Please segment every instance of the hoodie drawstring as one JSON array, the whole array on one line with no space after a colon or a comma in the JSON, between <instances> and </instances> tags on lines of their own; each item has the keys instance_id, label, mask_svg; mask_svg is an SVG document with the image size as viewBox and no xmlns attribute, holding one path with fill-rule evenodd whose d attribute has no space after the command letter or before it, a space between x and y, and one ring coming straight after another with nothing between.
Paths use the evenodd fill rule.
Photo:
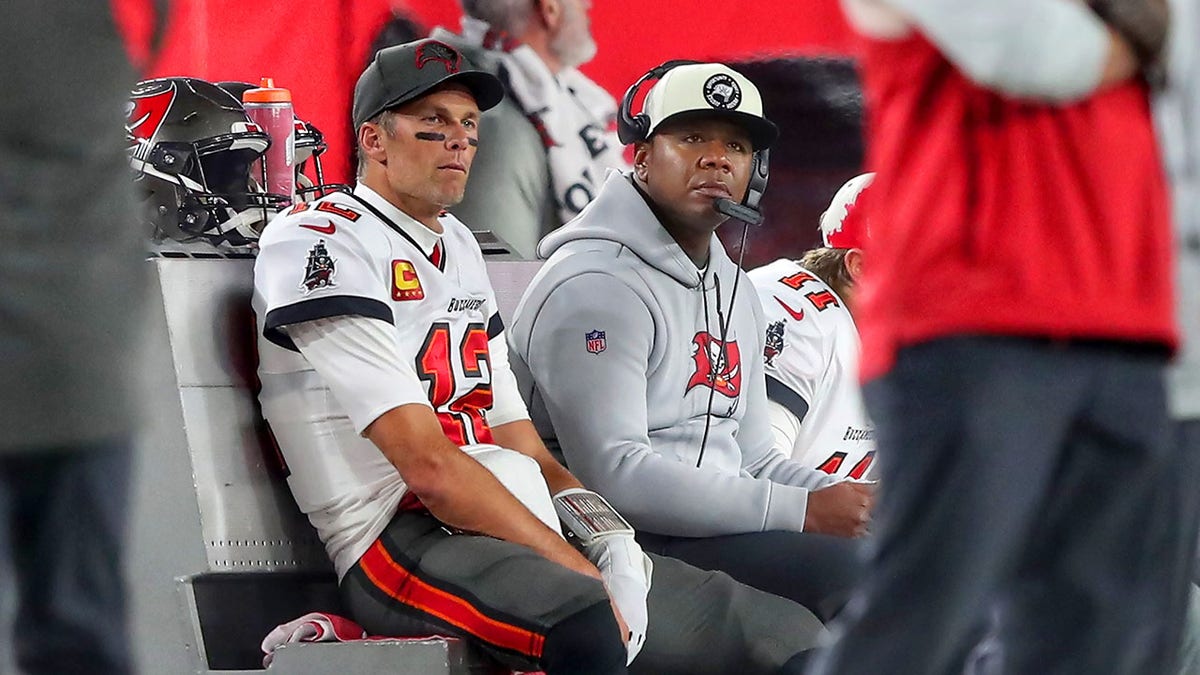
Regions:
<instances>
[{"instance_id":1,"label":"hoodie drawstring","mask_svg":"<svg viewBox=\"0 0 1200 675\"><path fill-rule=\"evenodd\" d=\"M715 393L715 382L710 379L708 383L710 391L706 407L705 425L703 433L696 466L700 467L704 454L709 434L712 416L712 409ZM707 299L707 290L704 284L705 272L700 272L700 282L699 286L702 294L705 333L711 336L709 320L709 307ZM719 326L724 334L723 322L720 308L719 278L714 271L714 277L717 293L717 310ZM715 378L716 372L709 372L709 378ZM723 359L726 353L722 352Z\"/></svg>"}]
</instances>

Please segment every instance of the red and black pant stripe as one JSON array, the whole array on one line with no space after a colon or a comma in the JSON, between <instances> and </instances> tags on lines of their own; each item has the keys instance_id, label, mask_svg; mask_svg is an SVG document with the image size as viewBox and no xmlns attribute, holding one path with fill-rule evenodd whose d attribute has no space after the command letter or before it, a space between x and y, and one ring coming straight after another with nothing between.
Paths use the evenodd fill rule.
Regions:
<instances>
[{"instance_id":1,"label":"red and black pant stripe","mask_svg":"<svg viewBox=\"0 0 1200 675\"><path fill-rule=\"evenodd\" d=\"M544 559L526 547L482 536L451 533L426 511L400 511L342 581L342 592L351 615L370 633L380 635L423 635L445 633L467 638L508 666L527 670L542 669L549 673L624 673L624 652L602 584Z\"/></svg>"}]
</instances>

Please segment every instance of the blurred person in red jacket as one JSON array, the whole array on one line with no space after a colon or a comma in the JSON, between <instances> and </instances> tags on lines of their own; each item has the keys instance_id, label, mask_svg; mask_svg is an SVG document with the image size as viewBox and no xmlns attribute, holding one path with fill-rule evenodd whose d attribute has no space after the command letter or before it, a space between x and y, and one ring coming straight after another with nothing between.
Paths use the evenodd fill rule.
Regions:
<instances>
[{"instance_id":1,"label":"blurred person in red jacket","mask_svg":"<svg viewBox=\"0 0 1200 675\"><path fill-rule=\"evenodd\" d=\"M866 401L878 432L880 489L868 575L833 629L835 641L810 673L947 673L959 670L978 626L989 621L1002 649L1004 673L1169 673L1177 649L1179 612L1166 606L1164 589L1185 594L1160 556L1179 547L1179 502L1163 492L1181 462L1170 440L1162 373L1176 342L1172 305L1169 200L1151 120L1145 69L1155 63L1169 24L1161 0L1088 4L1074 0L842 0L849 18L865 41L863 71L868 113L869 169L878 172L868 209L887 216L888 227L874 234L860 300Z\"/></svg>"}]
</instances>

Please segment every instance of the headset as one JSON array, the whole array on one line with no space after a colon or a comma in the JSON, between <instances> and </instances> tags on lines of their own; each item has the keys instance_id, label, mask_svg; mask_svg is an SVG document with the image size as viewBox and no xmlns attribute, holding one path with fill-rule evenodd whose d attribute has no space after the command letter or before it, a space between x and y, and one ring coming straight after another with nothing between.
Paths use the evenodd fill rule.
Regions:
<instances>
[{"instance_id":1,"label":"headset","mask_svg":"<svg viewBox=\"0 0 1200 675\"><path fill-rule=\"evenodd\" d=\"M723 198L715 199L713 205L715 210L722 214L745 223L742 230L737 267L741 268L746 247L748 225L762 225L763 219L760 203L767 185L769 174L769 149L764 148L753 153L750 179L745 197L741 203ZM699 64L703 62L689 60L669 60L643 75L624 94L618 114L618 136L623 145L647 140L652 122L649 116L643 112L636 115L632 113L633 102L641 86L649 80L662 78L669 71L677 66ZM700 445L696 466L701 466L709 435L715 389L710 387L704 430ZM725 346L729 323L722 316L718 294L718 305L717 310L721 344ZM734 310L741 273L735 277L727 314L731 318ZM707 292L703 297L707 304Z\"/></svg>"},{"instance_id":2,"label":"headset","mask_svg":"<svg viewBox=\"0 0 1200 675\"><path fill-rule=\"evenodd\" d=\"M696 65L704 62L682 59L667 61L644 74L625 92L619 109L617 122L618 138L624 145L647 140L652 122L648 114L643 113L633 114L632 109L635 98L642 85L648 81L661 79L673 68L684 65ZM769 148L753 152L751 174L746 194L741 204L725 198L714 199L714 209L731 218L753 225L761 225L764 217L759 207L769 179Z\"/></svg>"}]
</instances>

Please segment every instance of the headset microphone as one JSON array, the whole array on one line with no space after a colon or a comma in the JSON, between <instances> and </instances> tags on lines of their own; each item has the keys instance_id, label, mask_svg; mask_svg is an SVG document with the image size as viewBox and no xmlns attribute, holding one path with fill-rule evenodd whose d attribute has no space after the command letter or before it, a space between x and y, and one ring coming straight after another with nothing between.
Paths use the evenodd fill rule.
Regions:
<instances>
[{"instance_id":1,"label":"headset microphone","mask_svg":"<svg viewBox=\"0 0 1200 675\"><path fill-rule=\"evenodd\" d=\"M763 221L763 217L761 213L755 210L733 201L727 198L718 198L713 202L714 209L720 213L734 219L756 226L761 225Z\"/></svg>"},{"instance_id":2,"label":"headset microphone","mask_svg":"<svg viewBox=\"0 0 1200 675\"><path fill-rule=\"evenodd\" d=\"M756 226L761 225L764 219L759 205L767 185L769 174L769 149L763 149L754 153L751 175L747 190L746 196L742 203L738 203L726 198L719 198L714 201L714 209L731 218Z\"/></svg>"},{"instance_id":3,"label":"headset microphone","mask_svg":"<svg viewBox=\"0 0 1200 675\"><path fill-rule=\"evenodd\" d=\"M621 142L625 144L648 140L653 122L650 115L645 112L633 114L634 100L641 87L649 80L662 79L672 70L681 66L698 66L709 65L694 61L681 59L667 61L647 72L627 89L622 99L618 114L618 135ZM745 197L740 203L724 198L714 200L714 208L723 215L753 225L761 225L764 219L759 206L767 185L769 173L769 149L765 147L754 151L749 183ZM713 107L712 111L721 112L720 108Z\"/></svg>"}]
</instances>

